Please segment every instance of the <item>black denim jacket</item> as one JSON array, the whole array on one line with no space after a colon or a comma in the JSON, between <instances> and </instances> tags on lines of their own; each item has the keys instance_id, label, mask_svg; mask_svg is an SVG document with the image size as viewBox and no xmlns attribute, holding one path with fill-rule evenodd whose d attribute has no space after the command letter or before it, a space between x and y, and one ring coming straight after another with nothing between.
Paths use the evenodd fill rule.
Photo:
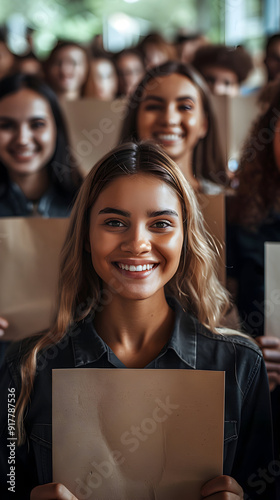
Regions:
<instances>
[{"instance_id":1,"label":"black denim jacket","mask_svg":"<svg viewBox=\"0 0 280 500\"><path fill-rule=\"evenodd\" d=\"M280 461L274 460L273 453L270 407L270 398L266 371L261 352L253 342L241 336L213 333L199 323L194 317L185 313L174 300L170 305L175 309L176 317L173 333L169 341L147 368L217 370L226 371L224 442L224 474L233 476L243 487L246 500L261 499L272 500L276 499L274 488L279 475ZM26 342L15 344L7 355L5 366L2 367L0 387L1 402L0 421L0 499L10 498L22 500L29 499L30 491L34 486L52 481L52 419L51 415L52 381L52 369L63 368L126 368L123 364L97 334L92 323L92 318L88 317L83 321L73 326L60 343L48 349L39 356L34 389L25 422L27 437L27 442L16 450L16 492L9 495L7 481L9 448L7 448L7 397L8 387L15 388L17 396L20 388L19 367L20 359L25 350Z\"/></svg>"}]
</instances>

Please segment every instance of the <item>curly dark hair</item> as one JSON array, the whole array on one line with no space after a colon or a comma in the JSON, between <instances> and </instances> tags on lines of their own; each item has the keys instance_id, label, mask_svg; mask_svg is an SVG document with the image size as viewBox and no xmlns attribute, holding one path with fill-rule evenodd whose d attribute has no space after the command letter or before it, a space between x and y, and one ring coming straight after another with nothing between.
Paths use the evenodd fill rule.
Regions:
<instances>
[{"instance_id":1,"label":"curly dark hair","mask_svg":"<svg viewBox=\"0 0 280 500\"><path fill-rule=\"evenodd\" d=\"M228 69L229 70L236 74L239 84L243 82L247 77L249 73L253 68L253 62L249 53L241 46L233 47L220 44L214 45L210 44L199 48L196 52L192 64L203 76L204 72L204 69L209 66L216 66Z\"/></svg>"},{"instance_id":2,"label":"curly dark hair","mask_svg":"<svg viewBox=\"0 0 280 500\"><path fill-rule=\"evenodd\" d=\"M257 230L261 223L273 212L280 212L280 170L275 159L274 148L274 137L280 127L280 83L278 90L269 106L263 114L259 115L253 123L252 127L243 147L237 177L239 181L239 185L228 216L230 222L239 224L253 230Z\"/></svg>"}]
</instances>

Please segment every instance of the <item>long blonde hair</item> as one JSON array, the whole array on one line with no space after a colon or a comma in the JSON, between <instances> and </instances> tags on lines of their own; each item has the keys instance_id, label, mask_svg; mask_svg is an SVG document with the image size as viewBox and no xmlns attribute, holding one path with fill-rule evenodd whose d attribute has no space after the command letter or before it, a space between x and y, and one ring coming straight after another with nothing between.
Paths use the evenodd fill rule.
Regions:
<instances>
[{"instance_id":1,"label":"long blonde hair","mask_svg":"<svg viewBox=\"0 0 280 500\"><path fill-rule=\"evenodd\" d=\"M202 324L214 331L229 304L227 293L218 280L216 272L216 254L210 237L204 229L203 220L195 194L175 162L158 146L149 142L130 142L118 146L100 160L87 176L81 188L72 211L67 236L62 250L58 294L58 305L55 321L50 331L39 339L23 361L21 367L22 388L17 404L17 422L18 444L24 442L25 434L23 422L25 412L31 393L36 372L37 356L39 352L51 345L57 344L75 323L83 319L98 307L102 290L102 284L92 265L90 254L85 248L89 230L89 219L91 209L103 189L120 176L133 175L140 173L152 175L171 186L180 200L182 208L184 237L182 252L178 270L166 287L166 294L177 298L184 309L195 315Z\"/></svg>"}]
</instances>

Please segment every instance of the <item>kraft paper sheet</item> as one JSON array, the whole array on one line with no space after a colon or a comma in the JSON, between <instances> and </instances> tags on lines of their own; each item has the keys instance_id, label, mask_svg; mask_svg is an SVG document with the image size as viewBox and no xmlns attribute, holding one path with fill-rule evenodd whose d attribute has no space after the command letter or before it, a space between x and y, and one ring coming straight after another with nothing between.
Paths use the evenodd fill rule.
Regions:
<instances>
[{"instance_id":1,"label":"kraft paper sheet","mask_svg":"<svg viewBox=\"0 0 280 500\"><path fill-rule=\"evenodd\" d=\"M68 218L12 218L0 218L0 315L7 319L10 325L2 340L17 340L37 333L49 327L57 297L57 282L60 251L65 237L68 224Z\"/></svg>"},{"instance_id":2,"label":"kraft paper sheet","mask_svg":"<svg viewBox=\"0 0 280 500\"><path fill-rule=\"evenodd\" d=\"M86 175L100 158L106 154L119 143L119 138L122 126L127 114L127 100L122 98L117 99L113 101L102 101L92 98L85 98L73 101L61 101L69 133L71 144L69 150L75 157L82 173Z\"/></svg>"},{"instance_id":3,"label":"kraft paper sheet","mask_svg":"<svg viewBox=\"0 0 280 500\"><path fill-rule=\"evenodd\" d=\"M224 385L224 372L190 370L108 369L74 369L53 370L53 480L61 482L80 500L169 500L173 498L177 500L200 500L200 488L207 481L221 474L223 469Z\"/></svg>"},{"instance_id":4,"label":"kraft paper sheet","mask_svg":"<svg viewBox=\"0 0 280 500\"><path fill-rule=\"evenodd\" d=\"M257 116L259 109L257 103L257 93L249 95L240 95L232 97L226 96L219 96L211 95L210 97L215 115L217 120L217 130L225 162L227 164L228 160L234 160L238 162L243 144L249 132L252 122Z\"/></svg>"},{"instance_id":5,"label":"kraft paper sheet","mask_svg":"<svg viewBox=\"0 0 280 500\"><path fill-rule=\"evenodd\" d=\"M268 335L280 338L280 265L279 267L280 259L280 243L272 242L266 242L265 245L265 313L265 334Z\"/></svg>"},{"instance_id":6,"label":"kraft paper sheet","mask_svg":"<svg viewBox=\"0 0 280 500\"><path fill-rule=\"evenodd\" d=\"M225 285L226 279L225 234L225 197L223 193L217 195L201 194L197 195L202 213L205 221L205 226L207 230L213 238L218 252L218 277L222 284Z\"/></svg>"}]
</instances>

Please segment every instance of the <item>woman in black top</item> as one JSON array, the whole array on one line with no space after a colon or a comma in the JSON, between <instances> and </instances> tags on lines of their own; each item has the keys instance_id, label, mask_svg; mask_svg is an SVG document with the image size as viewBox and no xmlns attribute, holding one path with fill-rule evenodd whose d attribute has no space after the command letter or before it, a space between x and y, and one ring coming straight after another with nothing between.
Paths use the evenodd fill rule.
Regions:
<instances>
[{"instance_id":1,"label":"woman in black top","mask_svg":"<svg viewBox=\"0 0 280 500\"><path fill-rule=\"evenodd\" d=\"M228 287L236 301L242 323L243 330L256 338L263 351L269 378L275 425L276 445L280 452L280 342L279 338L264 335L264 318L265 314L264 287L264 252L265 242L280 242L280 86L278 91L253 124L244 146L237 177L239 184L235 196L229 197L227 205L227 271Z\"/></svg>"},{"instance_id":2,"label":"woman in black top","mask_svg":"<svg viewBox=\"0 0 280 500\"><path fill-rule=\"evenodd\" d=\"M0 395L7 401L8 388L12 389L12 397L17 404L16 417L17 438L16 459L16 493L13 498L28 499L37 500L49 498L64 500L83 496L76 483L71 487L72 493L62 484L52 483L52 368L125 368L129 378L129 368L210 370L225 371L225 402L224 475L213 478L201 488L201 497L208 500L242 500L244 490L250 499L274 499L275 476L273 462L268 383L261 352L252 340L235 332L231 335L218 328L221 317L228 306L228 296L215 274L216 254L209 244L195 194L178 167L158 145L127 143L114 149L99 161L85 179L71 214L69 229L62 252L57 312L53 328L44 335L15 344L7 355L0 377ZM0 408L0 484L2 495L7 491L8 449L7 444L7 406L3 404ZM143 473L143 498L150 498L148 481ZM124 498L116 483L115 499ZM268 482L263 481L263 470L267 472Z\"/></svg>"},{"instance_id":3,"label":"woman in black top","mask_svg":"<svg viewBox=\"0 0 280 500\"><path fill-rule=\"evenodd\" d=\"M75 161L69 151L69 141L63 117L56 97L52 90L41 80L35 76L26 74L16 74L0 81L0 217L68 217L75 197L82 182L82 178ZM6 342L0 341L0 365L5 352ZM6 323L0 318L2 329L6 328Z\"/></svg>"},{"instance_id":4,"label":"woman in black top","mask_svg":"<svg viewBox=\"0 0 280 500\"><path fill-rule=\"evenodd\" d=\"M6 78L0 82L0 217L21 216L65 217L70 214L71 206L82 180L75 161L69 152L69 142L62 114L56 97L52 90L42 81L33 75L17 74Z\"/></svg>"}]
</instances>

